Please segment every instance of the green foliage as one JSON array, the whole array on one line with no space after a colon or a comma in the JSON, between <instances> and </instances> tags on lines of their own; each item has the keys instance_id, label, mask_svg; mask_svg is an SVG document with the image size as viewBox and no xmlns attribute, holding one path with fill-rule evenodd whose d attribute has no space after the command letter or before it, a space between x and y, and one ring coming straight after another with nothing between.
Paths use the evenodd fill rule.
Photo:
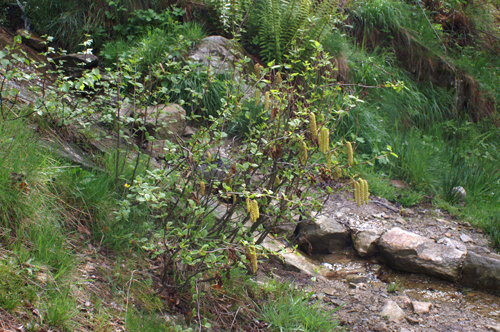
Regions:
<instances>
[{"instance_id":1,"label":"green foliage","mask_svg":"<svg viewBox=\"0 0 500 332\"><path fill-rule=\"evenodd\" d=\"M275 61L282 64L287 54L295 47L304 47L309 51L304 55L305 59L313 50L309 46L309 40L319 40L331 22L334 14L334 1L326 0L317 5L313 2L294 0L289 1L271 0L242 1L230 2L215 0L211 2L223 18L224 25L233 29L243 23L245 29L242 35L244 44L247 48L259 50L259 54L265 62Z\"/></svg>"},{"instance_id":2,"label":"green foliage","mask_svg":"<svg viewBox=\"0 0 500 332\"><path fill-rule=\"evenodd\" d=\"M306 294L303 291L295 289L292 284L273 280L269 284L264 287L264 295L268 298L260 305L259 310L261 319L269 323L270 331L331 331L340 330L338 322L332 319L332 314L336 310L327 310L321 307L320 301L312 304L310 300L312 293Z\"/></svg>"}]
</instances>

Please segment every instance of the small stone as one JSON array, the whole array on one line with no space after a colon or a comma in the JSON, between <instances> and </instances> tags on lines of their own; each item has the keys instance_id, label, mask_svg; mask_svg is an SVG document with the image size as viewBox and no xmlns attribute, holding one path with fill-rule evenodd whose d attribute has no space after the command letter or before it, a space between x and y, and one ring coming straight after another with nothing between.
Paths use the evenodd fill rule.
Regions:
<instances>
[{"instance_id":1,"label":"small stone","mask_svg":"<svg viewBox=\"0 0 500 332\"><path fill-rule=\"evenodd\" d=\"M351 274L349 275L347 275L346 278L345 277L347 283L351 283L356 284L369 282L369 277Z\"/></svg>"},{"instance_id":2,"label":"small stone","mask_svg":"<svg viewBox=\"0 0 500 332\"><path fill-rule=\"evenodd\" d=\"M323 293L327 295L332 296L338 293L334 288L325 288L324 290L323 288Z\"/></svg>"},{"instance_id":3,"label":"small stone","mask_svg":"<svg viewBox=\"0 0 500 332\"><path fill-rule=\"evenodd\" d=\"M462 234L460 237L461 241L465 243L472 242L474 242L472 238L469 236L465 234Z\"/></svg>"},{"instance_id":4,"label":"small stone","mask_svg":"<svg viewBox=\"0 0 500 332\"><path fill-rule=\"evenodd\" d=\"M425 314L429 313L432 303L426 302L413 301L412 303L413 307L413 311L417 314L421 316Z\"/></svg>"},{"instance_id":5,"label":"small stone","mask_svg":"<svg viewBox=\"0 0 500 332\"><path fill-rule=\"evenodd\" d=\"M389 332L389 331L386 324L382 322L377 323L374 327L373 326L374 331L385 332Z\"/></svg>"},{"instance_id":6,"label":"small stone","mask_svg":"<svg viewBox=\"0 0 500 332\"><path fill-rule=\"evenodd\" d=\"M86 301L85 304L86 307L90 307L91 306L91 302L90 301Z\"/></svg>"},{"instance_id":7,"label":"small stone","mask_svg":"<svg viewBox=\"0 0 500 332\"><path fill-rule=\"evenodd\" d=\"M421 319L419 319L407 316L406 318L409 323L412 324L419 324L421 321Z\"/></svg>"},{"instance_id":8,"label":"small stone","mask_svg":"<svg viewBox=\"0 0 500 332\"><path fill-rule=\"evenodd\" d=\"M445 236L449 238L453 235L450 233L445 233Z\"/></svg>"},{"instance_id":9,"label":"small stone","mask_svg":"<svg viewBox=\"0 0 500 332\"><path fill-rule=\"evenodd\" d=\"M396 322L401 320L405 318L405 314L403 310L397 305L397 303L391 300L387 300L384 305L384 306L379 314L379 315L383 317L387 317L388 320L392 322Z\"/></svg>"},{"instance_id":10,"label":"small stone","mask_svg":"<svg viewBox=\"0 0 500 332\"><path fill-rule=\"evenodd\" d=\"M410 298L407 296L399 296L399 299L402 301L404 309L405 308L409 308L412 302Z\"/></svg>"},{"instance_id":11,"label":"small stone","mask_svg":"<svg viewBox=\"0 0 500 332\"><path fill-rule=\"evenodd\" d=\"M492 331L496 332L500 332L500 325L487 325L486 328Z\"/></svg>"}]
</instances>

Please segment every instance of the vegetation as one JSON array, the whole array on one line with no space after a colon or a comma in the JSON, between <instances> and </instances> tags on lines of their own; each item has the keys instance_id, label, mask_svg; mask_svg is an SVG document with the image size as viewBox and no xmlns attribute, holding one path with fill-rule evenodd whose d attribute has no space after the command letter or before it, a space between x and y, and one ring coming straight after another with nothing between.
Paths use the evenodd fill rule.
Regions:
<instances>
[{"instance_id":1,"label":"vegetation","mask_svg":"<svg viewBox=\"0 0 500 332\"><path fill-rule=\"evenodd\" d=\"M312 218L342 179L363 186L363 203L369 182L371 194L382 196L407 208L419 204L432 204L483 228L500 246L500 188L498 112L498 37L495 13L485 17L484 12L498 12L497 5L484 1L472 3L450 1L417 3L394 0L370 0L339 7L329 0L321 2L258 0L252 2L217 0L171 7L164 1L26 1L25 11L37 33L51 35L72 53L94 47L106 69L81 70L81 76L71 78L63 67L33 62L17 47L21 40L0 52L2 82L0 105L0 270L0 306L12 320L25 320L30 331L44 328L106 330L114 323L132 331L174 331L207 330L214 324L221 329L267 328L278 331L332 331L338 327L331 314L289 284L272 281L262 286L252 280L264 251L260 243L278 224L299 214L303 221ZM190 60L187 55L205 36L216 29L237 40L254 58L243 57L226 73ZM166 140L159 131L147 130L141 110L167 103L179 103L187 112L187 120L198 129L190 138ZM76 142L95 155L95 167L77 166L57 158L47 137ZM97 122L106 129L103 137L114 141L112 149L102 154L91 147ZM30 85L36 98L22 105L19 90L6 84L20 81L42 83ZM228 138L238 140L238 149L228 158L221 149ZM0 19L5 22L15 4L0 5ZM164 313L166 307L185 316L182 324ZM207 11L218 13L221 22L202 21ZM409 188L396 190L388 180L401 179ZM124 117L120 111L130 106L136 111ZM391 293L401 287L397 281L388 286ZM39 72L23 71L23 66L39 67ZM231 308L231 315L221 315L222 308ZM153 161L153 150L162 158ZM458 195L461 186L467 195ZM117 304L112 309L103 302Z\"/></svg>"}]
</instances>

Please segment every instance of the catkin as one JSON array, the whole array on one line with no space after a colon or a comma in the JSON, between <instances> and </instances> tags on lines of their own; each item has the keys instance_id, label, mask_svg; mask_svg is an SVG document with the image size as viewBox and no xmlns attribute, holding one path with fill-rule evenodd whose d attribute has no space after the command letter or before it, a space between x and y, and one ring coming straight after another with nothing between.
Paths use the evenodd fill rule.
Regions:
<instances>
[{"instance_id":1,"label":"catkin","mask_svg":"<svg viewBox=\"0 0 500 332\"><path fill-rule=\"evenodd\" d=\"M262 66L258 63L254 65L254 73L256 76L257 80L260 80L261 78L261 72Z\"/></svg>"},{"instance_id":2,"label":"catkin","mask_svg":"<svg viewBox=\"0 0 500 332\"><path fill-rule=\"evenodd\" d=\"M314 113L312 111L309 115L309 119L311 135L313 139L315 139L317 135L317 128L316 117Z\"/></svg>"},{"instance_id":3,"label":"catkin","mask_svg":"<svg viewBox=\"0 0 500 332\"><path fill-rule=\"evenodd\" d=\"M249 197L246 197L246 201L247 211L249 214L251 210L251 205Z\"/></svg>"},{"instance_id":4,"label":"catkin","mask_svg":"<svg viewBox=\"0 0 500 332\"><path fill-rule=\"evenodd\" d=\"M319 147L320 151L324 154L328 154L327 153L329 149L329 129L325 127L323 127L320 133L319 138Z\"/></svg>"},{"instance_id":5,"label":"catkin","mask_svg":"<svg viewBox=\"0 0 500 332\"><path fill-rule=\"evenodd\" d=\"M331 158L332 155L331 152L328 152L326 155L326 166L328 171L331 172L332 163Z\"/></svg>"},{"instance_id":6,"label":"catkin","mask_svg":"<svg viewBox=\"0 0 500 332\"><path fill-rule=\"evenodd\" d=\"M250 219L252 222L256 222L258 219L260 215L259 214L259 209L257 201L253 200L250 200Z\"/></svg>"},{"instance_id":7,"label":"catkin","mask_svg":"<svg viewBox=\"0 0 500 332\"><path fill-rule=\"evenodd\" d=\"M277 84L281 84L282 82L282 77L280 72L277 72L276 75L276 82Z\"/></svg>"},{"instance_id":8,"label":"catkin","mask_svg":"<svg viewBox=\"0 0 500 332\"><path fill-rule=\"evenodd\" d=\"M369 197L369 189L368 184L366 180L362 180L364 183L364 199L365 205L368 201Z\"/></svg>"},{"instance_id":9,"label":"catkin","mask_svg":"<svg viewBox=\"0 0 500 332\"><path fill-rule=\"evenodd\" d=\"M355 182L355 194L354 192L356 202L358 207L362 206L361 205L361 190L360 186L361 186L359 182Z\"/></svg>"},{"instance_id":10,"label":"catkin","mask_svg":"<svg viewBox=\"0 0 500 332\"><path fill-rule=\"evenodd\" d=\"M256 250L254 245L251 245L249 248L249 252L252 269L252 273L254 274L257 272L258 268L258 263L257 259Z\"/></svg>"},{"instance_id":11,"label":"catkin","mask_svg":"<svg viewBox=\"0 0 500 332\"><path fill-rule=\"evenodd\" d=\"M281 183L281 182L280 178L277 176L276 175L274 183L276 187L277 186Z\"/></svg>"},{"instance_id":12,"label":"catkin","mask_svg":"<svg viewBox=\"0 0 500 332\"><path fill-rule=\"evenodd\" d=\"M339 166L336 166L334 170L334 177L335 179L339 179L342 175L342 174L341 170Z\"/></svg>"},{"instance_id":13,"label":"catkin","mask_svg":"<svg viewBox=\"0 0 500 332\"><path fill-rule=\"evenodd\" d=\"M307 146L305 142L303 141L302 140L299 144L299 159L301 163L305 165L305 164L307 160Z\"/></svg>"},{"instance_id":14,"label":"catkin","mask_svg":"<svg viewBox=\"0 0 500 332\"><path fill-rule=\"evenodd\" d=\"M257 108L259 104L260 100L260 92L261 91L257 90L255 92L255 108Z\"/></svg>"},{"instance_id":15,"label":"catkin","mask_svg":"<svg viewBox=\"0 0 500 332\"><path fill-rule=\"evenodd\" d=\"M264 108L266 112L267 112L269 108L269 104L270 94L268 90L265 94Z\"/></svg>"},{"instance_id":16,"label":"catkin","mask_svg":"<svg viewBox=\"0 0 500 332\"><path fill-rule=\"evenodd\" d=\"M203 196L205 195L205 183L202 179L202 181L200 181L200 195Z\"/></svg>"},{"instance_id":17,"label":"catkin","mask_svg":"<svg viewBox=\"0 0 500 332\"><path fill-rule=\"evenodd\" d=\"M207 152L207 162L210 163L212 161L211 154L208 150Z\"/></svg>"},{"instance_id":18,"label":"catkin","mask_svg":"<svg viewBox=\"0 0 500 332\"><path fill-rule=\"evenodd\" d=\"M348 141L346 144L347 163L348 166L352 166L353 164L353 152L351 143Z\"/></svg>"}]
</instances>

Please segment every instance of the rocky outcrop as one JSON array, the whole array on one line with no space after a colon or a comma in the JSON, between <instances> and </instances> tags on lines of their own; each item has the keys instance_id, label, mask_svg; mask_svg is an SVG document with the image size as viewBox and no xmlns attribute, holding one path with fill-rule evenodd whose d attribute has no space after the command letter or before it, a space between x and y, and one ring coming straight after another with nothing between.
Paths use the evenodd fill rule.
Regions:
<instances>
[{"instance_id":1,"label":"rocky outcrop","mask_svg":"<svg viewBox=\"0 0 500 332\"><path fill-rule=\"evenodd\" d=\"M143 124L149 134L159 140L170 140L174 139L176 135L182 136L186 125L186 121L185 119L186 113L180 105L174 104L160 104L158 105L145 108L147 109L138 110L137 119L137 123Z\"/></svg>"},{"instance_id":2,"label":"rocky outcrop","mask_svg":"<svg viewBox=\"0 0 500 332\"><path fill-rule=\"evenodd\" d=\"M298 245L307 252L330 253L340 250L350 244L350 235L348 229L335 219L322 215L309 221L300 223L298 226Z\"/></svg>"},{"instance_id":3,"label":"rocky outcrop","mask_svg":"<svg viewBox=\"0 0 500 332\"><path fill-rule=\"evenodd\" d=\"M381 257L385 261L393 268L405 271L427 274L451 281L457 281L459 277L460 268L465 259L467 252L449 246L438 244L427 238L403 230L399 228L394 228L387 232L380 238L379 249Z\"/></svg>"},{"instance_id":4,"label":"rocky outcrop","mask_svg":"<svg viewBox=\"0 0 500 332\"><path fill-rule=\"evenodd\" d=\"M47 48L47 42L46 40L41 38L34 33L28 30L24 29L19 29L14 33L18 36L22 36L22 42L29 47L30 47L35 50L41 52L45 51Z\"/></svg>"}]
</instances>

